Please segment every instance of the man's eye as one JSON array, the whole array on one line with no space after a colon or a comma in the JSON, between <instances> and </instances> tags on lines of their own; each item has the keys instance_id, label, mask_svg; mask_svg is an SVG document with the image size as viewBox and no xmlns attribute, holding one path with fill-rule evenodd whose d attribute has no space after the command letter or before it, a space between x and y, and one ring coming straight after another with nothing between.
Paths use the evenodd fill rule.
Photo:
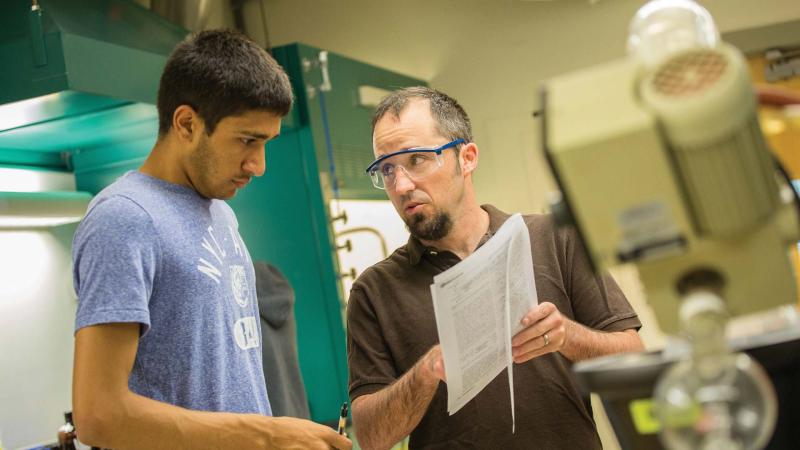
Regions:
<instances>
[{"instance_id":1,"label":"man's eye","mask_svg":"<svg viewBox=\"0 0 800 450\"><path fill-rule=\"evenodd\" d=\"M428 156L423 154L413 154L410 159L410 161L412 165L416 165L424 163L428 158Z\"/></svg>"},{"instance_id":2,"label":"man's eye","mask_svg":"<svg viewBox=\"0 0 800 450\"><path fill-rule=\"evenodd\" d=\"M390 164L386 164L382 166L381 165L380 171L382 175L387 176L388 176L392 174L394 170L394 166Z\"/></svg>"},{"instance_id":3,"label":"man's eye","mask_svg":"<svg viewBox=\"0 0 800 450\"><path fill-rule=\"evenodd\" d=\"M240 138L240 141L246 146L248 146L255 142L255 139L249 138Z\"/></svg>"}]
</instances>

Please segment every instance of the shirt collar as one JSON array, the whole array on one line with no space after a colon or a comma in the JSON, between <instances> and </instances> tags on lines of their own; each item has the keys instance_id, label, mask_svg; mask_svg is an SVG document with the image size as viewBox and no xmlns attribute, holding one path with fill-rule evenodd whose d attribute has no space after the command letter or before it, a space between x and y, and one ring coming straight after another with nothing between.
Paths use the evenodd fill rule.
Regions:
<instances>
[{"instance_id":1,"label":"shirt collar","mask_svg":"<svg viewBox=\"0 0 800 450\"><path fill-rule=\"evenodd\" d=\"M510 216L510 215L489 204L485 204L480 206L489 214L489 226L487 232L479 242L478 247L484 244L490 238L491 238L502 225ZM438 251L433 247L428 247L411 235L406 246L409 256L409 260L412 265L418 265L423 255L431 250Z\"/></svg>"}]
</instances>

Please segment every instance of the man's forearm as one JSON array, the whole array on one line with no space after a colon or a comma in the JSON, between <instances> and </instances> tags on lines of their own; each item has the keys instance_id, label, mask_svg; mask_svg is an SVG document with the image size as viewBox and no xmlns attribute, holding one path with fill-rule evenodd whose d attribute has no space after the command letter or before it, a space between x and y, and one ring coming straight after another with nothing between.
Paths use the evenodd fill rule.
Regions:
<instances>
[{"instance_id":1,"label":"man's forearm","mask_svg":"<svg viewBox=\"0 0 800 450\"><path fill-rule=\"evenodd\" d=\"M353 419L359 443L366 450L375 450L388 449L410 433L418 424L425 413L436 391L440 380L435 376L432 369L433 359L430 351L422 359L393 384L377 392L359 397L353 403Z\"/></svg>"},{"instance_id":2,"label":"man's forearm","mask_svg":"<svg viewBox=\"0 0 800 450\"><path fill-rule=\"evenodd\" d=\"M113 448L117 450L134 449L209 448L236 448L236 444L250 444L260 441L267 445L271 418L253 415L194 411L150 399L128 392L112 406L96 407L92 410L76 410L76 428L79 440L90 445L105 448Z\"/></svg>"},{"instance_id":3,"label":"man's forearm","mask_svg":"<svg viewBox=\"0 0 800 450\"><path fill-rule=\"evenodd\" d=\"M575 362L591 358L612 354L639 351L644 349L641 339L635 330L627 330L619 332L606 332L590 329L569 319L565 324L567 328L565 335L567 336L563 346L559 351L567 358Z\"/></svg>"},{"instance_id":4,"label":"man's forearm","mask_svg":"<svg viewBox=\"0 0 800 450\"><path fill-rule=\"evenodd\" d=\"M98 414L91 414L84 411L75 416L78 438L87 444L120 450L133 449L140 450L186 448L195 449L299 449L318 448L350 450L352 443L345 437L338 434L332 428L306 420L289 417L270 417L257 414L246 414L219 412L193 411L147 398L128 392L117 402L112 402Z\"/></svg>"},{"instance_id":5,"label":"man's forearm","mask_svg":"<svg viewBox=\"0 0 800 450\"><path fill-rule=\"evenodd\" d=\"M242 414L195 411L147 398L130 391L128 384L131 369L138 347L139 323L113 323L82 328L76 334L73 380L73 413L78 439L90 446L119 449L162 449L185 448L199 449L304 448L324 448L351 449L351 442L328 427L305 420L287 417L268 417L257 414Z\"/></svg>"}]
</instances>

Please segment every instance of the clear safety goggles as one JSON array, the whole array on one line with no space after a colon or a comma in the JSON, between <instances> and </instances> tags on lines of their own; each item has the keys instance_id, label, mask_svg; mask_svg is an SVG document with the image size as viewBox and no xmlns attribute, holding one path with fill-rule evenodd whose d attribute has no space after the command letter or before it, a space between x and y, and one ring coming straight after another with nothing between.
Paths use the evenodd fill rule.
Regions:
<instances>
[{"instance_id":1,"label":"clear safety goggles","mask_svg":"<svg viewBox=\"0 0 800 450\"><path fill-rule=\"evenodd\" d=\"M418 181L431 174L443 165L441 155L443 151L465 143L465 139L457 139L437 147L422 147L406 149L384 155L374 161L367 167L366 172L371 178L374 186L379 189L391 188L395 185L397 172L401 170L413 181Z\"/></svg>"}]
</instances>

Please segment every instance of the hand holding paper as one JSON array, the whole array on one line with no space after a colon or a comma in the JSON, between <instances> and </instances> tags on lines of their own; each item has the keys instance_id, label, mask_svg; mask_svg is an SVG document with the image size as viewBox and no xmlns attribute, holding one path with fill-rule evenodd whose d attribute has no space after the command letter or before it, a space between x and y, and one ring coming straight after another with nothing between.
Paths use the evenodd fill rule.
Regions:
<instances>
[{"instance_id":1,"label":"hand holding paper","mask_svg":"<svg viewBox=\"0 0 800 450\"><path fill-rule=\"evenodd\" d=\"M566 330L568 321L552 303L543 302L530 310L524 317L521 323L526 327L512 338L512 353L515 363L523 363L542 355L560 350L566 341Z\"/></svg>"},{"instance_id":2,"label":"hand holding paper","mask_svg":"<svg viewBox=\"0 0 800 450\"><path fill-rule=\"evenodd\" d=\"M473 398L500 373L512 365L511 337L523 330L522 319L537 303L529 232L521 216L516 214L506 221L493 237L460 263L435 277L431 289L447 383L449 413L453 414ZM514 417L513 370L508 370L513 430Z\"/></svg>"},{"instance_id":3,"label":"hand holding paper","mask_svg":"<svg viewBox=\"0 0 800 450\"><path fill-rule=\"evenodd\" d=\"M440 345L434 345L423 357L425 367L430 373L441 381L446 382L446 378L444 362Z\"/></svg>"}]
</instances>

